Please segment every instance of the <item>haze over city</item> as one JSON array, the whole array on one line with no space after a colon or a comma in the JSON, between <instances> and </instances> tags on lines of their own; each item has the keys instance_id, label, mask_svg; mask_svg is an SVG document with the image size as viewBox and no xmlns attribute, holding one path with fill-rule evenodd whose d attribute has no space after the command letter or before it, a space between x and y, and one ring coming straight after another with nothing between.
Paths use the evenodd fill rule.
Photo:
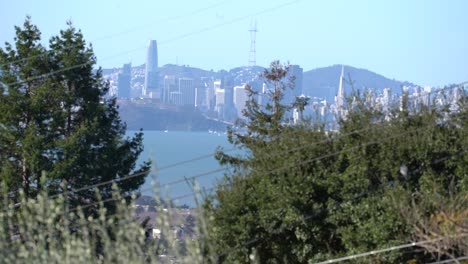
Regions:
<instances>
[{"instance_id":1,"label":"haze over city","mask_svg":"<svg viewBox=\"0 0 468 264\"><path fill-rule=\"evenodd\" d=\"M147 41L153 39L158 41L159 65L171 64L188 65L209 70L229 69L248 64L251 40L249 30L257 22L256 47L256 64L265 67L273 60L278 59L299 65L306 71L319 67L341 64L364 68L397 80L408 81L422 85L437 86L468 81L468 64L465 44L468 39L468 34L463 22L468 5L467 1L387 1L383 2L365 1L233 1L228 0L214 1L146 1L142 2L124 1L85 1L65 3L50 0L46 1L24 1L6 2L0 12L0 42L11 41L14 35L13 25L21 25L26 15L30 15L42 32L44 43L66 25L66 20L70 19L76 27L81 29L87 41L92 43L100 66L107 68L119 67L129 62L136 66L145 63Z\"/></svg>"},{"instance_id":2,"label":"haze over city","mask_svg":"<svg viewBox=\"0 0 468 264\"><path fill-rule=\"evenodd\" d=\"M0 263L317 263L461 263L468 260L468 63L466 19L468 1L281 0L261 1L234 0L112 1L7 0L0 8L0 220Z\"/></svg>"}]
</instances>

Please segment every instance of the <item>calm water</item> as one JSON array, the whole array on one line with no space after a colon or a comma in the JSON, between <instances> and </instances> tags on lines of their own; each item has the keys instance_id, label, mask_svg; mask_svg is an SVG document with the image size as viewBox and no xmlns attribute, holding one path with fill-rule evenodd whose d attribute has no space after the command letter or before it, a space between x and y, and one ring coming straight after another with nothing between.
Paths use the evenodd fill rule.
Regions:
<instances>
[{"instance_id":1,"label":"calm water","mask_svg":"<svg viewBox=\"0 0 468 264\"><path fill-rule=\"evenodd\" d=\"M148 195L152 195L152 187L153 177L163 185L169 183L189 177L208 172L222 168L214 158L213 155L217 147L222 146L225 150L233 148L227 140L227 135L222 133L194 132L182 132L144 131L144 151L140 157L140 162L151 159L156 170L156 172L149 176L141 188L142 193ZM168 186L162 190L165 193L172 198L181 196L193 193L193 190L186 181ZM223 170L215 173L199 177L196 180L200 187L208 189L213 187L217 179L223 175ZM193 196L176 199L178 204L187 204L191 206L195 205ZM164 167L180 162L199 157L206 155L211 155L202 159L165 169ZM127 135L133 135L135 131L128 131Z\"/></svg>"}]
</instances>

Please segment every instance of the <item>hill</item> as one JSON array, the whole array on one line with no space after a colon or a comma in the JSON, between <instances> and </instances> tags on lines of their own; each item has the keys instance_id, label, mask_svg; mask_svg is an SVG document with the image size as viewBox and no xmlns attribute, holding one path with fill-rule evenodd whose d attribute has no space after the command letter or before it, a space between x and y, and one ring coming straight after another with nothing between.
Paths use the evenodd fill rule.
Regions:
<instances>
[{"instance_id":1,"label":"hill","mask_svg":"<svg viewBox=\"0 0 468 264\"><path fill-rule=\"evenodd\" d=\"M200 113L195 111L192 109L164 109L152 104L146 104L124 103L119 105L119 113L122 120L126 122L128 130L137 130L141 129L148 130L159 130L182 131L206 131L211 130L222 131L226 131L226 124L216 120L209 119Z\"/></svg>"},{"instance_id":2,"label":"hill","mask_svg":"<svg viewBox=\"0 0 468 264\"><path fill-rule=\"evenodd\" d=\"M303 77L303 93L310 96L323 98L330 102L332 102L337 92L339 84L339 80L341 73L342 65L335 65L327 67L319 68L304 72ZM345 78L348 82L345 83L345 91L348 95L352 91L353 87L350 85L349 80L353 82L354 89L359 90L371 89L379 93L385 88L391 88L394 93L400 93L402 85L415 85L409 82L394 80L385 77L381 75L368 70L344 65L344 72Z\"/></svg>"}]
</instances>

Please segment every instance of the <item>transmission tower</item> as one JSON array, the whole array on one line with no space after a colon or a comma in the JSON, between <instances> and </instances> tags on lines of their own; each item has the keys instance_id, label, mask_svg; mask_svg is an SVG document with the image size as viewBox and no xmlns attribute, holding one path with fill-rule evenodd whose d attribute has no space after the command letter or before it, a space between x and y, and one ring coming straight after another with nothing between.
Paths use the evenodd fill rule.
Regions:
<instances>
[{"instance_id":1,"label":"transmission tower","mask_svg":"<svg viewBox=\"0 0 468 264\"><path fill-rule=\"evenodd\" d=\"M255 66L256 64L256 39L257 27L257 23L256 21L252 24L251 25L251 29L249 30L251 39L250 49L249 56L249 66Z\"/></svg>"}]
</instances>

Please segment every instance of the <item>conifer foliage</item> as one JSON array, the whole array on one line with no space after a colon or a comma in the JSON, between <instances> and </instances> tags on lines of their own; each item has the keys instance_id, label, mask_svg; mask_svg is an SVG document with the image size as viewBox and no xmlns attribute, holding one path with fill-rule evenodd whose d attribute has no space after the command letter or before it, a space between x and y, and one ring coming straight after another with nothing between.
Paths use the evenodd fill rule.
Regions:
<instances>
[{"instance_id":1,"label":"conifer foliage","mask_svg":"<svg viewBox=\"0 0 468 264\"><path fill-rule=\"evenodd\" d=\"M283 105L280 100L287 86L287 66L274 62L264 75L265 82L275 84L269 94L267 104L260 104L257 93L250 90L250 97L241 126L230 131L229 138L234 145L244 150L242 155L233 155L219 150L217 158L231 169L205 203L206 219L210 219L207 231L212 247L207 249L209 260L215 263L249 263L253 260L259 263L313 263L432 238L431 230L439 230L436 237L457 235L455 240L444 244L443 250L432 252L418 248L393 251L353 260L356 263L405 263L409 261L425 263L454 256L463 256L466 237L460 237L455 228L445 229L428 225L421 227L421 223L433 223L443 207L446 214L465 226L467 220L460 220L466 213L468 141L466 94L458 101L456 111L447 106L433 104L421 106L418 111L411 111L406 107L392 109L390 113L384 113L380 108L366 106L366 97L357 93L350 97L349 109L336 130L327 129L324 122L300 122L294 125L286 121L285 110L295 105ZM450 93L455 87L448 87L440 92ZM437 243L428 245L426 249L437 247ZM450 209L443 204L451 204Z\"/></svg>"},{"instance_id":2,"label":"conifer foliage","mask_svg":"<svg viewBox=\"0 0 468 264\"><path fill-rule=\"evenodd\" d=\"M131 173L142 172L141 176L116 182L123 195L136 191L144 181L145 172L151 164L147 163L135 169L137 158L143 149L141 132L131 137L125 137L126 125L120 120L115 99L106 97L109 87L102 77L101 69L95 69L96 59L91 46L85 42L82 32L74 28L71 22L67 22L67 28L49 40L49 48L42 45L41 33L28 16L22 27L15 27L16 33L13 43L6 43L4 48L0 50L0 181L9 192L14 193L20 189L29 197L34 198L39 191L46 191L50 194L69 192L68 196L72 205L85 205L95 202L95 190L82 188L87 186L118 179ZM112 196L111 183L98 187L103 200ZM81 188L85 190L72 192Z\"/></svg>"}]
</instances>

